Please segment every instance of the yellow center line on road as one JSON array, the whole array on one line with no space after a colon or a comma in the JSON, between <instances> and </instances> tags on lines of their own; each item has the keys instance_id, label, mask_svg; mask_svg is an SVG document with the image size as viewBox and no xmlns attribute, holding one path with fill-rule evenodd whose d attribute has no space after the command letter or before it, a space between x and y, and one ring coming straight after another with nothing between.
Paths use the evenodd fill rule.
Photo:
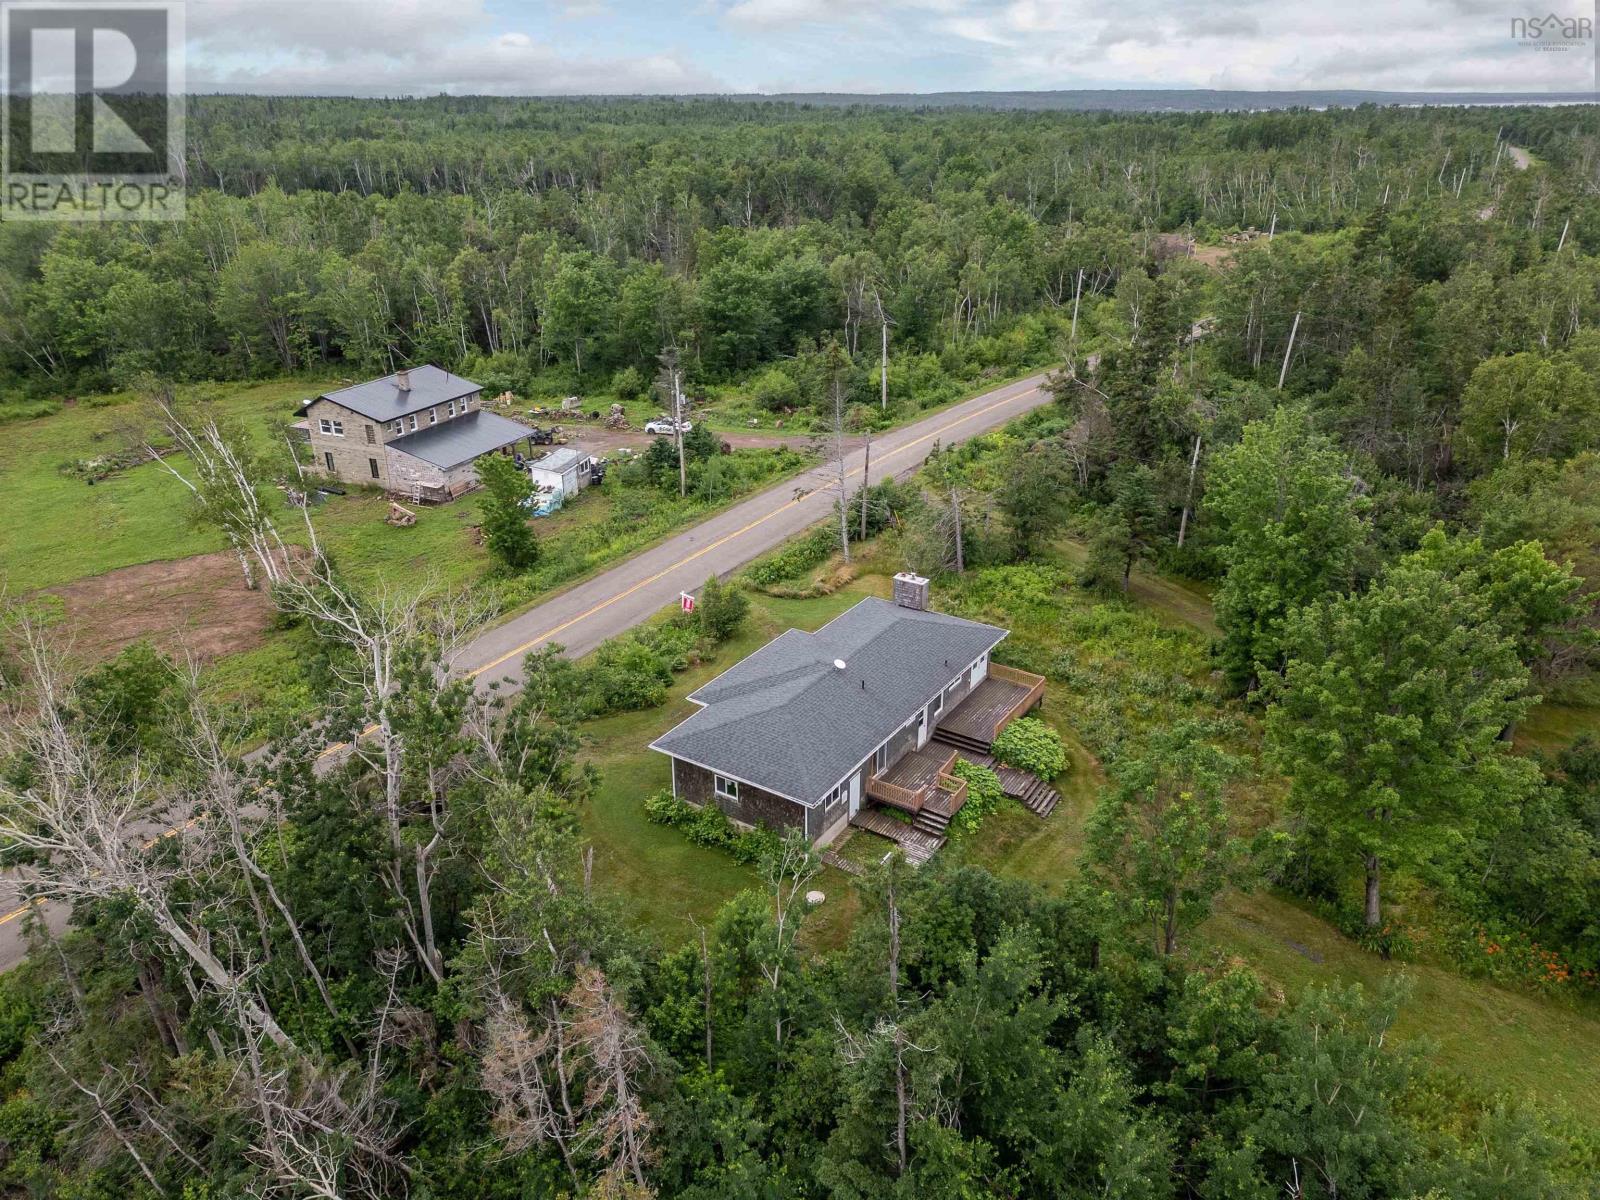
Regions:
<instances>
[{"instance_id":1,"label":"yellow center line on road","mask_svg":"<svg viewBox=\"0 0 1600 1200\"><path fill-rule=\"evenodd\" d=\"M33 908L44 904L46 900L42 897L38 897L28 903L8 913L0 915L0 927L26 914Z\"/></svg>"},{"instance_id":2,"label":"yellow center line on road","mask_svg":"<svg viewBox=\"0 0 1600 1200\"><path fill-rule=\"evenodd\" d=\"M526 642L492 661L466 673L467 677L474 678L501 665L673 572L821 493L812 492L786 503L653 575L597 604L584 612ZM892 458L940 436L958 426L1015 400L1017 395L1008 395L984 407L947 423L897 448L884 452L880 461ZM46 902L42 896L8 913L0 915L1 927ZM194 825L199 818L193 818L180 827L169 829L146 844L146 849L160 839L172 837ZM328 746L316 756L320 760L347 748L350 743L340 742ZM364 739L378 728L374 723L362 730L359 736ZM846 478L863 473L861 468L846 472Z\"/></svg>"},{"instance_id":3,"label":"yellow center line on road","mask_svg":"<svg viewBox=\"0 0 1600 1200\"><path fill-rule=\"evenodd\" d=\"M476 678L526 653L531 649L680 569L822 493L811 492L787 502L652 575L594 605L585 611L538 635L487 663L466 672L465 677ZM883 454L881 461L900 455L942 435L950 430L1012 402L1025 392L1005 396L984 407L964 415ZM348 748L348 743L338 742L319 752L318 760ZM361 731L362 738L371 734L378 726L371 725ZM846 478L861 474L863 467L846 472Z\"/></svg>"},{"instance_id":4,"label":"yellow center line on road","mask_svg":"<svg viewBox=\"0 0 1600 1200\"><path fill-rule=\"evenodd\" d=\"M183 825L170 828L143 843L141 848L149 849L162 840L174 837L191 828L200 821L198 816L186 821ZM48 902L46 897L37 897L16 909L0 916L0 927L24 915L33 908L41 906Z\"/></svg>"},{"instance_id":5,"label":"yellow center line on road","mask_svg":"<svg viewBox=\"0 0 1600 1200\"><path fill-rule=\"evenodd\" d=\"M580 614L518 646L488 663L467 672L467 677L474 678L503 664L588 618L793 508L823 493L812 492L790 501L674 563L653 575L602 601ZM1012 402L1016 396L1007 396L985 407L965 415L884 454L883 459L892 458L938 437L949 430ZM846 472L846 478L861 474L864 467Z\"/></svg>"}]
</instances>

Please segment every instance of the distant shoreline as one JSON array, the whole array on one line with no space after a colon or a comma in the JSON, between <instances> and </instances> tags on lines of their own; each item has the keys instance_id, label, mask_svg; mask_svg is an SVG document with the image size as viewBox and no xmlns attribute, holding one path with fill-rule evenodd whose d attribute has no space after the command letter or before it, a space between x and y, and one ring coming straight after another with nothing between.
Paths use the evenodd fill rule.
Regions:
<instances>
[{"instance_id":1,"label":"distant shoreline","mask_svg":"<svg viewBox=\"0 0 1600 1200\"><path fill-rule=\"evenodd\" d=\"M1351 109L1365 105L1393 108L1544 107L1600 105L1600 91L1510 93L1328 90L1088 89L1037 91L985 91L857 93L813 92L771 93L670 93L506 94L438 93L425 95L318 92L301 93L245 92L199 88L190 90L191 97L247 96L318 99L462 100L466 99L601 102L665 101L787 104L823 108L972 109L994 111L1052 111L1157 113Z\"/></svg>"}]
</instances>

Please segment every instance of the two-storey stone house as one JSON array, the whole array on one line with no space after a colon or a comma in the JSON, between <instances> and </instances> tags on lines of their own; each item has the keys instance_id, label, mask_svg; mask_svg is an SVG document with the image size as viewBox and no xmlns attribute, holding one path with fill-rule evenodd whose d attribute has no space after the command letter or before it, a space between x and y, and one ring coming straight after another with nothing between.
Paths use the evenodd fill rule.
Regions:
<instances>
[{"instance_id":1,"label":"two-storey stone house","mask_svg":"<svg viewBox=\"0 0 1600 1200\"><path fill-rule=\"evenodd\" d=\"M509 453L533 432L529 427L481 408L481 385L429 364L326 393L308 400L298 411L312 451L314 470L323 476L351 484L374 486L417 500L449 500L472 488L478 482L473 463L486 453Z\"/></svg>"}]
</instances>

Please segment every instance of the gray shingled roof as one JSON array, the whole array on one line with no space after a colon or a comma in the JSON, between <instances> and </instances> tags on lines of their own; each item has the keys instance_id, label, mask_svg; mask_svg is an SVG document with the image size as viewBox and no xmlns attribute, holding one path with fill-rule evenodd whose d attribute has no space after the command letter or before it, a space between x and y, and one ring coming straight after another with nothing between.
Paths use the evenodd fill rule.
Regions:
<instances>
[{"instance_id":1,"label":"gray shingled roof","mask_svg":"<svg viewBox=\"0 0 1600 1200\"><path fill-rule=\"evenodd\" d=\"M401 391L395 374L326 393L307 401L298 411L302 414L315 399L325 399L379 422L386 422L479 392L482 386L429 363L409 370L409 390Z\"/></svg>"},{"instance_id":2,"label":"gray shingled roof","mask_svg":"<svg viewBox=\"0 0 1600 1200\"><path fill-rule=\"evenodd\" d=\"M867 598L813 634L790 629L689 696L704 707L653 743L651 747L812 806L960 673L1007 635L1003 629L943 614L910 610L877 598Z\"/></svg>"},{"instance_id":3,"label":"gray shingled roof","mask_svg":"<svg viewBox=\"0 0 1600 1200\"><path fill-rule=\"evenodd\" d=\"M444 421L388 442L387 447L402 451L440 468L449 469L527 437L532 431L529 427L491 412L477 410L462 416Z\"/></svg>"}]
</instances>

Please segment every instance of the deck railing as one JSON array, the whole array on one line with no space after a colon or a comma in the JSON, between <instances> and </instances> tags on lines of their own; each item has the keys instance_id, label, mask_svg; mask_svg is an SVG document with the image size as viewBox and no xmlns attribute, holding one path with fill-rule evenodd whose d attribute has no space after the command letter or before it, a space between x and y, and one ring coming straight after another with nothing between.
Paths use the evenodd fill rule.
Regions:
<instances>
[{"instance_id":1,"label":"deck railing","mask_svg":"<svg viewBox=\"0 0 1600 1200\"><path fill-rule=\"evenodd\" d=\"M913 813L920 812L924 802L923 789L908 789L874 777L867 780L865 790L868 797L881 803Z\"/></svg>"},{"instance_id":2,"label":"deck railing","mask_svg":"<svg viewBox=\"0 0 1600 1200\"><path fill-rule=\"evenodd\" d=\"M1036 674L1000 664L990 664L989 673L993 678L1027 688L1023 696L1003 715L995 721L991 736L991 740L999 734L1012 719L1027 712L1039 702L1043 695L1046 683L1045 678Z\"/></svg>"},{"instance_id":3,"label":"deck railing","mask_svg":"<svg viewBox=\"0 0 1600 1200\"><path fill-rule=\"evenodd\" d=\"M869 799L915 814L932 803L947 815L952 815L965 803L967 792L966 782L950 773L958 754L952 748L943 762L939 764L932 779L918 787L910 788L888 782L878 776L866 779L865 792Z\"/></svg>"},{"instance_id":4,"label":"deck railing","mask_svg":"<svg viewBox=\"0 0 1600 1200\"><path fill-rule=\"evenodd\" d=\"M937 796L928 802L947 817L954 816L964 805L968 796L968 785L966 780L957 776L941 775L938 782Z\"/></svg>"}]
</instances>

